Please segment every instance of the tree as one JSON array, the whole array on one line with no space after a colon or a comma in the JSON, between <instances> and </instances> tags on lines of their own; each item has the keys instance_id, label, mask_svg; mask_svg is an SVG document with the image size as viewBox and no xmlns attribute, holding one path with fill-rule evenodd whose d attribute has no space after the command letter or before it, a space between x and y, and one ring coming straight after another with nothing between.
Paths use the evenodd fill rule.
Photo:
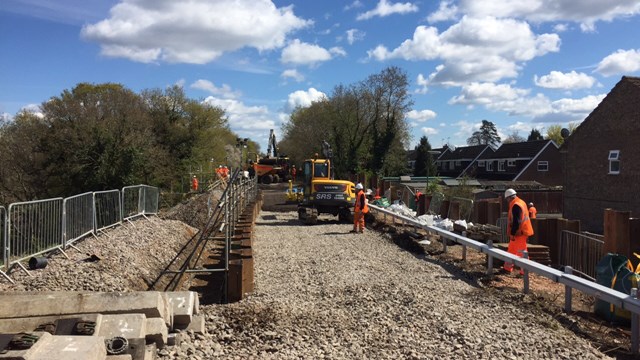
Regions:
<instances>
[{"instance_id":1,"label":"tree","mask_svg":"<svg viewBox=\"0 0 640 360\"><path fill-rule=\"evenodd\" d=\"M525 138L519 135L518 131L515 131L513 132L507 136L503 142L504 144L513 143L518 143L525 142Z\"/></svg>"},{"instance_id":2,"label":"tree","mask_svg":"<svg viewBox=\"0 0 640 360\"><path fill-rule=\"evenodd\" d=\"M471 146L476 145L489 145L496 148L500 145L501 139L497 132L496 127L494 123L487 120L482 120L482 124L479 130L475 131L467 140L467 144Z\"/></svg>"},{"instance_id":3,"label":"tree","mask_svg":"<svg viewBox=\"0 0 640 360\"><path fill-rule=\"evenodd\" d=\"M542 140L544 139L542 135L538 129L533 128L527 139L527 141L531 141Z\"/></svg>"},{"instance_id":4,"label":"tree","mask_svg":"<svg viewBox=\"0 0 640 360\"><path fill-rule=\"evenodd\" d=\"M437 172L437 169L433 160L432 156L429 152L433 149L426 136L422 136L419 143L415 148L416 154L414 173L414 176L435 176Z\"/></svg>"}]
</instances>

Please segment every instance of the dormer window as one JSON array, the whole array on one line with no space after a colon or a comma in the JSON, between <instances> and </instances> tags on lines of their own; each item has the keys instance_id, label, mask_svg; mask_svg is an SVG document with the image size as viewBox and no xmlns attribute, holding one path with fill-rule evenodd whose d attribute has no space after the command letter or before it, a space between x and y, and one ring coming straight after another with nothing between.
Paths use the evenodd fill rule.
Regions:
<instances>
[{"instance_id":1,"label":"dormer window","mask_svg":"<svg viewBox=\"0 0 640 360\"><path fill-rule=\"evenodd\" d=\"M609 162L609 174L611 174L616 175L620 173L620 150L610 150L608 158Z\"/></svg>"}]
</instances>

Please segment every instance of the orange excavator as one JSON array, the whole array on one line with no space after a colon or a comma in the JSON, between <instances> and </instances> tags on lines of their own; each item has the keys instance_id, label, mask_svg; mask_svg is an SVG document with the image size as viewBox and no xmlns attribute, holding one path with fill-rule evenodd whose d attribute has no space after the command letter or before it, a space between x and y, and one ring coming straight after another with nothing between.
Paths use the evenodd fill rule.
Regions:
<instances>
[{"instance_id":1,"label":"orange excavator","mask_svg":"<svg viewBox=\"0 0 640 360\"><path fill-rule=\"evenodd\" d=\"M291 179L291 175L289 173L290 162L288 156L279 153L278 151L275 134L273 129L271 129L269 138L267 154L264 158L257 158L253 165L254 174L258 177L260 183L266 184L277 183L281 181L287 181Z\"/></svg>"}]
</instances>

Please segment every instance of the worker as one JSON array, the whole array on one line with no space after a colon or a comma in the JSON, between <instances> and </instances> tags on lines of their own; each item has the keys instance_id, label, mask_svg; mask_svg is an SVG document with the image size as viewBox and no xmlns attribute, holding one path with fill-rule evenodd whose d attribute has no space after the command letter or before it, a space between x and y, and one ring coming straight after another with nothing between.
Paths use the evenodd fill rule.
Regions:
<instances>
[{"instance_id":1,"label":"worker","mask_svg":"<svg viewBox=\"0 0 640 360\"><path fill-rule=\"evenodd\" d=\"M508 211L507 232L509 238L508 251L510 253L521 257L523 256L522 252L527 250L527 239L534 234L531 222L528 214L528 210L525 202L516 196L516 191L510 188L505 191L504 195L505 199L509 205ZM514 265L505 261L503 267L504 270L510 273L513 271ZM520 275L523 275L523 270L520 268Z\"/></svg>"},{"instance_id":2,"label":"worker","mask_svg":"<svg viewBox=\"0 0 640 360\"><path fill-rule=\"evenodd\" d=\"M293 164L290 171L291 173L293 183L294 182L296 181L296 166L294 165Z\"/></svg>"},{"instance_id":3,"label":"worker","mask_svg":"<svg viewBox=\"0 0 640 360\"><path fill-rule=\"evenodd\" d=\"M366 196L363 190L363 184L359 183L355 186L356 192L356 200L354 210L354 225L353 229L350 233L363 233L365 226L365 216L369 211L368 204L367 206Z\"/></svg>"},{"instance_id":4,"label":"worker","mask_svg":"<svg viewBox=\"0 0 640 360\"><path fill-rule=\"evenodd\" d=\"M415 204L416 210L417 212L419 208L419 204L420 198L422 194L420 190L417 190L415 194Z\"/></svg>"},{"instance_id":5,"label":"worker","mask_svg":"<svg viewBox=\"0 0 640 360\"><path fill-rule=\"evenodd\" d=\"M196 175L193 175L191 183L191 189L193 192L197 192L198 190L199 183L197 178Z\"/></svg>"},{"instance_id":6,"label":"worker","mask_svg":"<svg viewBox=\"0 0 640 360\"><path fill-rule=\"evenodd\" d=\"M220 179L221 177L222 179L223 174L222 176L223 172L222 165L219 165L217 169L216 168L216 173Z\"/></svg>"},{"instance_id":7,"label":"worker","mask_svg":"<svg viewBox=\"0 0 640 360\"><path fill-rule=\"evenodd\" d=\"M534 205L533 202L530 202L529 205L529 210L528 208L529 213L529 217L530 219L534 219L536 218L537 210Z\"/></svg>"},{"instance_id":8,"label":"worker","mask_svg":"<svg viewBox=\"0 0 640 360\"><path fill-rule=\"evenodd\" d=\"M227 166L225 166L227 165L223 166L222 171L223 178L227 179L229 175L229 170Z\"/></svg>"}]
</instances>

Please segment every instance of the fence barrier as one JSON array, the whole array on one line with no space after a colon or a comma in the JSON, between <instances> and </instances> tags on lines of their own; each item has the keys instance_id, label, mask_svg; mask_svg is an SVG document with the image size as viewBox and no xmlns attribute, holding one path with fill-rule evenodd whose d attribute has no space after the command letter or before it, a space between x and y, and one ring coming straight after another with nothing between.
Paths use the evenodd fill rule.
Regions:
<instances>
[{"instance_id":1,"label":"fence barrier","mask_svg":"<svg viewBox=\"0 0 640 360\"><path fill-rule=\"evenodd\" d=\"M424 225L416 220L373 205L369 204L371 211L383 214L386 219L387 214L393 217L395 222L398 218L404 224L425 230L432 233L441 235L443 247L445 252L450 240L463 246L463 258L468 247L487 255L487 274L491 276L493 272L493 259L496 258L515 265L524 270L523 285L523 293L529 293L529 273L532 272L558 283L565 285L565 312L571 312L572 304L572 289L578 290L586 294L605 301L620 309L628 310L631 314L631 352L638 355L640 348L640 300L636 298L636 295L626 294L573 274L573 267L565 266L563 271L558 270L528 259L528 255L525 251L522 258L494 247L491 241L485 244L458 234L432 226Z\"/></svg>"},{"instance_id":2,"label":"fence barrier","mask_svg":"<svg viewBox=\"0 0 640 360\"><path fill-rule=\"evenodd\" d=\"M508 242L507 230L508 218L504 217L500 218L499 217L497 221L496 222L496 226L500 228L500 235L501 233L500 239L500 243L504 243Z\"/></svg>"},{"instance_id":3,"label":"fence barrier","mask_svg":"<svg viewBox=\"0 0 640 360\"><path fill-rule=\"evenodd\" d=\"M449 209L447 217L451 220L453 215L459 215L459 220L464 220L470 223L472 215L474 206L474 202L472 199L456 197L452 197L451 200ZM459 204L459 214L451 214L454 207L450 205L455 202Z\"/></svg>"},{"instance_id":4,"label":"fence barrier","mask_svg":"<svg viewBox=\"0 0 640 360\"><path fill-rule=\"evenodd\" d=\"M7 229L6 224L6 210L4 206L0 206L0 244L2 247L2 256L0 256L0 268L4 267L7 262L7 258L8 254L7 252L8 246L5 241L6 241L6 233Z\"/></svg>"},{"instance_id":5,"label":"fence barrier","mask_svg":"<svg viewBox=\"0 0 640 360\"><path fill-rule=\"evenodd\" d=\"M9 206L6 224L7 228L7 236L6 243L9 245L7 257L5 264L8 267L14 264L19 264L20 261L32 256L38 255L62 247L63 197L43 200L26 202L14 203Z\"/></svg>"},{"instance_id":6,"label":"fence barrier","mask_svg":"<svg viewBox=\"0 0 640 360\"><path fill-rule=\"evenodd\" d=\"M95 225L94 223L95 219L93 215L94 203L94 198L93 193L89 192L63 199L63 244L64 248L72 244L76 241L86 236L94 233Z\"/></svg>"},{"instance_id":7,"label":"fence barrier","mask_svg":"<svg viewBox=\"0 0 640 360\"><path fill-rule=\"evenodd\" d=\"M107 191L102 191L94 192L94 200L95 232L97 232L118 225L122 223L122 214L121 199L119 190L109 190Z\"/></svg>"},{"instance_id":8,"label":"fence barrier","mask_svg":"<svg viewBox=\"0 0 640 360\"><path fill-rule=\"evenodd\" d=\"M562 233L560 248L560 259L561 263L570 266L577 271L588 277L595 282L596 274L596 265L605 254L603 249L604 241L587 235L564 230Z\"/></svg>"},{"instance_id":9,"label":"fence barrier","mask_svg":"<svg viewBox=\"0 0 640 360\"><path fill-rule=\"evenodd\" d=\"M431 201L429 205L428 213L437 214L439 214L442 203L445 199L445 195L442 193L438 192L434 192L432 196Z\"/></svg>"}]
</instances>

